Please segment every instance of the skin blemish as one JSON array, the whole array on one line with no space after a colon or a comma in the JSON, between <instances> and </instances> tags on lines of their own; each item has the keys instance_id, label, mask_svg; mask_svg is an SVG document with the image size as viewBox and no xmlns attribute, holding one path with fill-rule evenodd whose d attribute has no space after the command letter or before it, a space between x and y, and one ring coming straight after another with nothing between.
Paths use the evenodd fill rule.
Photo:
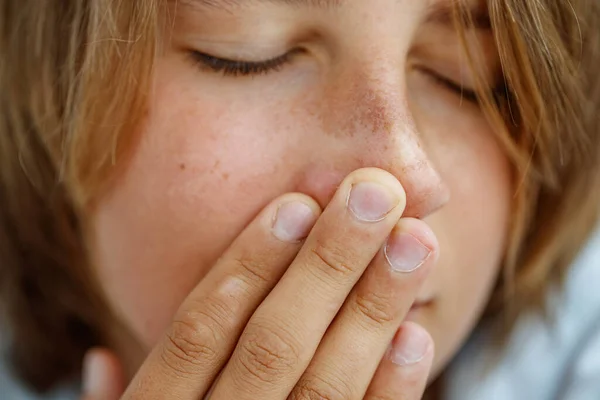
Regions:
<instances>
[{"instance_id":1,"label":"skin blemish","mask_svg":"<svg viewBox=\"0 0 600 400\"><path fill-rule=\"evenodd\" d=\"M185 163L181 163L179 166L180 170L182 170L182 171L186 169L186 165Z\"/></svg>"},{"instance_id":2,"label":"skin blemish","mask_svg":"<svg viewBox=\"0 0 600 400\"><path fill-rule=\"evenodd\" d=\"M214 163L210 171L211 174L215 174L217 171L220 165L221 161L217 159Z\"/></svg>"}]
</instances>

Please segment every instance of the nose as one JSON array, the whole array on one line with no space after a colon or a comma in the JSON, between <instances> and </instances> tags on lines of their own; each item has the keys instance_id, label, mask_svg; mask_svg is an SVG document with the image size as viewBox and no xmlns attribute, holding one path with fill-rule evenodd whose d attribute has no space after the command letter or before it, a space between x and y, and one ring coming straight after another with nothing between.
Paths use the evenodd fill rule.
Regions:
<instances>
[{"instance_id":1,"label":"nose","mask_svg":"<svg viewBox=\"0 0 600 400\"><path fill-rule=\"evenodd\" d=\"M424 219L449 201L449 192L440 175L424 139L419 133L410 111L406 93L404 79L397 66L387 70L380 68L367 72L340 74L322 95L319 104L321 129L309 156L300 178L299 190L311 195L324 206L329 200L343 177L355 169L366 167L377 167L392 173L402 184L407 194L407 204L404 216Z\"/></svg>"}]
</instances>

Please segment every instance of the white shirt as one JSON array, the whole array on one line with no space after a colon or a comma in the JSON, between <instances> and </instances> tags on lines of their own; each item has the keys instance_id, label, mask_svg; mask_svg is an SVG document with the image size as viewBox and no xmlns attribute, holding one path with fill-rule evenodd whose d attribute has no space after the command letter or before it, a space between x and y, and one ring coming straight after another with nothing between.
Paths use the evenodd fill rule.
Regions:
<instances>
[{"instance_id":1,"label":"white shirt","mask_svg":"<svg viewBox=\"0 0 600 400\"><path fill-rule=\"evenodd\" d=\"M548 320L537 314L524 315L518 322L507 343L499 354L493 350L492 337L487 331L490 327L484 327L475 333L456 359L449 370L446 400L600 400L600 230L592 238L571 269L562 291L551 296L552 304Z\"/></svg>"}]
</instances>

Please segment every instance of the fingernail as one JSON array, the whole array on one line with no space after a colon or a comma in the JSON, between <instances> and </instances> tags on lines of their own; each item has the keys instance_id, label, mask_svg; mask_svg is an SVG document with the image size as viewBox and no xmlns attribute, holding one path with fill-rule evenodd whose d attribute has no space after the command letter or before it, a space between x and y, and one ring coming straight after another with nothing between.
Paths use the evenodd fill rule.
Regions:
<instances>
[{"instance_id":1,"label":"fingernail","mask_svg":"<svg viewBox=\"0 0 600 400\"><path fill-rule=\"evenodd\" d=\"M102 368L101 361L95 356L93 352L88 352L85 356L83 362L83 367L82 376L83 380L82 385L83 393L88 395L100 393L104 390L102 382Z\"/></svg>"},{"instance_id":2,"label":"fingernail","mask_svg":"<svg viewBox=\"0 0 600 400\"><path fill-rule=\"evenodd\" d=\"M386 188L380 184L372 182L363 182L353 186L350 192L347 203L348 208L354 215L358 219L365 222L377 222L382 220L399 204L399 199L395 196Z\"/></svg>"},{"instance_id":3,"label":"fingernail","mask_svg":"<svg viewBox=\"0 0 600 400\"><path fill-rule=\"evenodd\" d=\"M406 273L412 272L419 268L427 259L431 253L431 249L428 248L412 235L405 233L392 233L384 249L385 256L389 264L394 271Z\"/></svg>"},{"instance_id":4,"label":"fingernail","mask_svg":"<svg viewBox=\"0 0 600 400\"><path fill-rule=\"evenodd\" d=\"M307 205L299 201L295 201L279 206L272 229L273 234L280 240L286 242L297 242L307 237L316 219L313 210Z\"/></svg>"},{"instance_id":5,"label":"fingernail","mask_svg":"<svg viewBox=\"0 0 600 400\"><path fill-rule=\"evenodd\" d=\"M395 364L401 366L406 366L415 364L423 360L430 344L430 339L423 328L418 328L414 325L411 326L406 324L402 326L394 339L391 350L389 353L390 360Z\"/></svg>"}]
</instances>

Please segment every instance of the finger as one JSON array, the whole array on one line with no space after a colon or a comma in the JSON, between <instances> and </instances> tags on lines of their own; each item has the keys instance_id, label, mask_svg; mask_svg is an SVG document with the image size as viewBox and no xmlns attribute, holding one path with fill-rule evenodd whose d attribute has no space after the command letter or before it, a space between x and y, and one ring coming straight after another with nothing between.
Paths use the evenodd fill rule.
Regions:
<instances>
[{"instance_id":1,"label":"finger","mask_svg":"<svg viewBox=\"0 0 600 400\"><path fill-rule=\"evenodd\" d=\"M248 319L280 278L297 253L321 211L315 201L301 194L290 194L280 198L271 204L247 227L182 304L164 338L155 348L141 368L127 394L133 398L177 398L181 399L201 398L207 391L229 357Z\"/></svg>"},{"instance_id":2,"label":"finger","mask_svg":"<svg viewBox=\"0 0 600 400\"><path fill-rule=\"evenodd\" d=\"M249 322L213 394L213 399L279 399L287 397L308 365L323 335L350 292L401 216L405 203L405 195L402 187L395 177L384 171L372 168L355 171L346 178L309 236L299 254L281 280L257 310Z\"/></svg>"},{"instance_id":3,"label":"finger","mask_svg":"<svg viewBox=\"0 0 600 400\"><path fill-rule=\"evenodd\" d=\"M395 337L391 347L382 361L373 379L364 400L420 400L423 396L426 387L434 356L434 346L431 338L427 331L415 323L407 322L402 325Z\"/></svg>"},{"instance_id":4,"label":"finger","mask_svg":"<svg viewBox=\"0 0 600 400\"><path fill-rule=\"evenodd\" d=\"M303 399L312 397L345 400L362 399L374 375L379 363L402 321L413 304L418 290L430 270L438 252L438 245L433 233L424 222L414 219L401 219L388 240L353 290L320 344L316 354L306 371L292 392L291 399Z\"/></svg>"},{"instance_id":5,"label":"finger","mask_svg":"<svg viewBox=\"0 0 600 400\"><path fill-rule=\"evenodd\" d=\"M85 357L84 362L82 385L82 400L118 400L124 391L125 385L125 380L121 364L115 355L111 352L105 349L97 349L89 350Z\"/></svg>"}]
</instances>

